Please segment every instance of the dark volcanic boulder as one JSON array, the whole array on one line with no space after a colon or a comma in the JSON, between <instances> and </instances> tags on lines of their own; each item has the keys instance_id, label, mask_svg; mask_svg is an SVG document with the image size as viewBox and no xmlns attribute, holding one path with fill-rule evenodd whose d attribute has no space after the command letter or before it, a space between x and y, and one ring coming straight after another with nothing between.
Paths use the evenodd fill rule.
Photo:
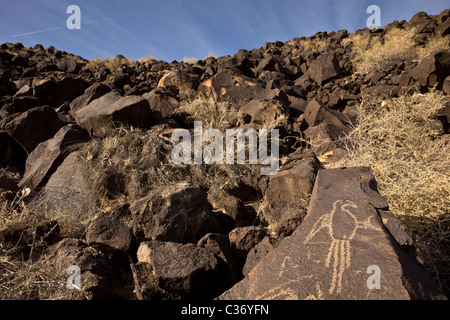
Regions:
<instances>
[{"instance_id":1,"label":"dark volcanic boulder","mask_svg":"<svg viewBox=\"0 0 450 320\"><path fill-rule=\"evenodd\" d=\"M87 131L92 136L104 136L107 130L114 127L123 125L127 126L144 127L150 123L151 117L151 110L147 100L139 96L128 96L124 97L114 92L110 92L93 101L86 106L75 111L74 116L78 124Z\"/></svg>"},{"instance_id":2,"label":"dark volcanic boulder","mask_svg":"<svg viewBox=\"0 0 450 320\"><path fill-rule=\"evenodd\" d=\"M106 85L102 83L95 83L87 89L85 91L82 95L73 100L70 104L70 114L72 114L79 109L83 108L93 101L94 100L111 91L111 88L110 88Z\"/></svg>"},{"instance_id":3,"label":"dark volcanic boulder","mask_svg":"<svg viewBox=\"0 0 450 320\"><path fill-rule=\"evenodd\" d=\"M350 122L349 118L345 115L320 104L320 103L315 100L311 100L307 105L304 114L304 119L310 128L319 125L323 123L330 123L343 130L346 131L348 130L347 124Z\"/></svg>"},{"instance_id":4,"label":"dark volcanic boulder","mask_svg":"<svg viewBox=\"0 0 450 320\"><path fill-rule=\"evenodd\" d=\"M199 84L198 76L194 75L195 74L188 73L184 70L175 69L169 72L162 77L158 83L158 87L162 87L166 88L170 86L177 88L179 94L183 94L190 90L196 90Z\"/></svg>"},{"instance_id":5,"label":"dark volcanic boulder","mask_svg":"<svg viewBox=\"0 0 450 320\"><path fill-rule=\"evenodd\" d=\"M151 109L155 117L159 116L163 118L167 118L174 114L174 112L178 109L179 105L179 101L171 95L170 96L169 92L161 88L158 88L150 92L143 94L142 97L146 99L149 103Z\"/></svg>"},{"instance_id":6,"label":"dark volcanic boulder","mask_svg":"<svg viewBox=\"0 0 450 320\"><path fill-rule=\"evenodd\" d=\"M151 264L143 262L138 262L130 265L133 274L135 289L134 287L134 291L138 300L179 300L181 297L176 294L167 291L159 287L158 279L156 277L153 272L153 268Z\"/></svg>"},{"instance_id":7,"label":"dark volcanic boulder","mask_svg":"<svg viewBox=\"0 0 450 320\"><path fill-rule=\"evenodd\" d=\"M238 264L241 268L245 261L247 255L249 251L259 243L266 235L266 231L263 227L249 226L247 227L239 227L234 229L229 233L228 237L231 245L234 250Z\"/></svg>"},{"instance_id":8,"label":"dark volcanic boulder","mask_svg":"<svg viewBox=\"0 0 450 320\"><path fill-rule=\"evenodd\" d=\"M218 212L211 212L209 202L208 204L206 191L200 188L194 187L186 183L179 183L174 185L165 186L153 191L147 196L131 204L130 209L133 219L133 231L137 239L148 239L166 241L180 242L184 243L188 242L195 243L207 233L228 233L229 220L226 215Z\"/></svg>"},{"instance_id":9,"label":"dark volcanic boulder","mask_svg":"<svg viewBox=\"0 0 450 320\"><path fill-rule=\"evenodd\" d=\"M83 79L69 76L67 76L60 80L56 80L48 78L36 81L33 85L33 95L38 98L39 98L42 103L54 107L59 107L63 103L67 101L71 101L82 94L87 87L87 83Z\"/></svg>"},{"instance_id":10,"label":"dark volcanic boulder","mask_svg":"<svg viewBox=\"0 0 450 320\"><path fill-rule=\"evenodd\" d=\"M27 111L18 116L6 124L5 128L12 137L23 146L23 147L29 154L40 143L51 138L64 124L58 117L58 116L54 109L46 106L42 107L37 107Z\"/></svg>"},{"instance_id":11,"label":"dark volcanic boulder","mask_svg":"<svg viewBox=\"0 0 450 320\"><path fill-rule=\"evenodd\" d=\"M25 162L27 154L21 145L15 140L11 137L7 131L0 130L0 164L6 164L12 161L22 166Z\"/></svg>"},{"instance_id":12,"label":"dark volcanic boulder","mask_svg":"<svg viewBox=\"0 0 450 320\"><path fill-rule=\"evenodd\" d=\"M212 252L192 244L182 244L170 242L151 241L141 243L137 253L137 258L139 263L146 263L150 265L154 277L159 288L165 291L183 298L213 298L223 287L223 279L222 274L219 270L219 264L217 259Z\"/></svg>"},{"instance_id":13,"label":"dark volcanic boulder","mask_svg":"<svg viewBox=\"0 0 450 320\"><path fill-rule=\"evenodd\" d=\"M222 267L224 272L225 277L224 282L230 285L235 284L240 277L241 272L236 257L234 249L230 243L228 235L226 234L209 233L199 240L197 246L204 248L213 253L218 260Z\"/></svg>"},{"instance_id":14,"label":"dark volcanic boulder","mask_svg":"<svg viewBox=\"0 0 450 320\"><path fill-rule=\"evenodd\" d=\"M445 51L434 52L428 55L420 61L420 62L411 72L412 77L418 81L423 87L432 87L438 84L437 89L441 90L443 86L445 78L449 75L450 71L450 49Z\"/></svg>"},{"instance_id":15,"label":"dark volcanic boulder","mask_svg":"<svg viewBox=\"0 0 450 320\"><path fill-rule=\"evenodd\" d=\"M342 71L339 65L339 63L334 53L324 53L311 62L310 68L308 69L308 73L311 78L320 85L324 84L326 82L331 79L335 78L341 75Z\"/></svg>"},{"instance_id":16,"label":"dark volcanic boulder","mask_svg":"<svg viewBox=\"0 0 450 320\"><path fill-rule=\"evenodd\" d=\"M281 236L287 236L291 234L301 222L306 214L306 207L314 185L315 180L320 164L314 153L310 152L301 153L292 154L285 165L274 175L270 177L266 192L266 199L265 204L262 208L263 216L270 229L274 231Z\"/></svg>"},{"instance_id":17,"label":"dark volcanic boulder","mask_svg":"<svg viewBox=\"0 0 450 320\"><path fill-rule=\"evenodd\" d=\"M34 199L30 205L50 219L58 219L62 228L66 228L73 232L83 234L91 221L97 210L97 199L89 189L83 177L83 169L82 160L80 160L79 151L74 151L67 156L62 163L52 175L38 197Z\"/></svg>"},{"instance_id":18,"label":"dark volcanic boulder","mask_svg":"<svg viewBox=\"0 0 450 320\"><path fill-rule=\"evenodd\" d=\"M77 143L85 142L89 140L87 133L76 125L70 124L60 129L53 138L39 144L27 158L24 176L20 182L18 187L28 187L32 189L35 189L45 184L50 177L56 170L70 152L70 147Z\"/></svg>"},{"instance_id":19,"label":"dark volcanic boulder","mask_svg":"<svg viewBox=\"0 0 450 320\"><path fill-rule=\"evenodd\" d=\"M238 104L254 99L265 99L267 95L267 90L259 83L252 79L232 74L227 71L221 71L211 78L203 82L198 91L200 91L208 93L208 90L213 90L217 95L225 100Z\"/></svg>"},{"instance_id":20,"label":"dark volcanic boulder","mask_svg":"<svg viewBox=\"0 0 450 320\"><path fill-rule=\"evenodd\" d=\"M319 171L306 218L291 236L283 240L262 259L244 279L222 295L218 299L279 300L299 300L303 299L324 300L376 300L445 299L438 289L436 284L420 263L400 248L388 230L379 214L378 210L388 205L376 190L376 184L369 168L358 167L352 168L323 170Z\"/></svg>"},{"instance_id":21,"label":"dark volcanic boulder","mask_svg":"<svg viewBox=\"0 0 450 320\"><path fill-rule=\"evenodd\" d=\"M252 123L268 129L272 129L286 122L282 119L286 119L288 116L288 110L282 102L278 101L271 101L251 100L250 102L242 106L241 111L244 118L246 122ZM250 119L248 121L245 119Z\"/></svg>"},{"instance_id":22,"label":"dark volcanic boulder","mask_svg":"<svg viewBox=\"0 0 450 320\"><path fill-rule=\"evenodd\" d=\"M117 253L121 255L127 254L131 244L132 239L131 230L119 221L105 215L100 215L92 221L87 229L86 236L86 240L89 246L93 247L103 252L111 254L112 253Z\"/></svg>"},{"instance_id":23,"label":"dark volcanic boulder","mask_svg":"<svg viewBox=\"0 0 450 320\"><path fill-rule=\"evenodd\" d=\"M242 274L245 276L255 267L257 263L263 259L275 246L276 243L274 239L268 236L267 235L264 239L250 250L247 255L244 267L243 266Z\"/></svg>"},{"instance_id":24,"label":"dark volcanic boulder","mask_svg":"<svg viewBox=\"0 0 450 320\"><path fill-rule=\"evenodd\" d=\"M77 73L80 71L81 67L81 66L78 62L73 59L67 58L60 58L56 63L56 65L60 71L63 71L69 73Z\"/></svg>"},{"instance_id":25,"label":"dark volcanic boulder","mask_svg":"<svg viewBox=\"0 0 450 320\"><path fill-rule=\"evenodd\" d=\"M6 172L0 172L0 192L7 191L14 193L18 191L19 191L19 189L17 185L17 181ZM7 198L10 200L13 200L11 199Z\"/></svg>"},{"instance_id":26,"label":"dark volcanic boulder","mask_svg":"<svg viewBox=\"0 0 450 320\"><path fill-rule=\"evenodd\" d=\"M418 12L413 16L407 24L407 28L409 29L414 28L416 29L417 34L426 33L430 33L434 32L435 26L436 26L434 20L425 12Z\"/></svg>"},{"instance_id":27,"label":"dark volcanic boulder","mask_svg":"<svg viewBox=\"0 0 450 320\"><path fill-rule=\"evenodd\" d=\"M77 239L67 238L53 245L47 249L42 259L41 263L52 266L52 277L57 279L62 283L66 284L68 277L74 272L68 273L68 268L74 266L80 269L80 290L70 290L65 286L61 289L67 298L74 299L91 299L95 300L112 299L133 299L131 274L129 275L121 268L114 265L110 259L104 254L99 252L83 243Z\"/></svg>"},{"instance_id":28,"label":"dark volcanic boulder","mask_svg":"<svg viewBox=\"0 0 450 320\"><path fill-rule=\"evenodd\" d=\"M37 97L26 95L28 96L17 96L13 98L13 102L12 103L17 112L24 112L28 110L39 106L40 105L40 101Z\"/></svg>"}]
</instances>

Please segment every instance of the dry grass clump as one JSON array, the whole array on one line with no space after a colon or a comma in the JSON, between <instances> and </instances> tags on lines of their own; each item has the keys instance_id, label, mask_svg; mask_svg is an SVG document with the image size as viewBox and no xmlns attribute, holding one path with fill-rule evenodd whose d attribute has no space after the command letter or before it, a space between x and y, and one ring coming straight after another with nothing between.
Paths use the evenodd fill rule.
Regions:
<instances>
[{"instance_id":1,"label":"dry grass clump","mask_svg":"<svg viewBox=\"0 0 450 320\"><path fill-rule=\"evenodd\" d=\"M8 251L3 249L0 244L0 300L66 300L79 299L83 299L83 293L75 290L68 290L66 287L65 277L61 277L58 273L55 267L48 259L42 258L35 261L30 259L24 260L12 260L8 254Z\"/></svg>"},{"instance_id":2,"label":"dry grass clump","mask_svg":"<svg viewBox=\"0 0 450 320\"><path fill-rule=\"evenodd\" d=\"M432 91L424 95L404 96L381 102L371 98L364 99L358 109L358 119L353 131L340 142L346 147L344 157L335 159L326 167L370 166L378 183L379 191L387 200L392 211L412 234L416 241L416 246L425 263L440 280L443 290L449 292L448 266L450 262L450 254L448 245L450 241L450 177L449 173L450 163L450 137L433 126L434 116L438 110L442 109L448 98L439 91Z\"/></svg>"},{"instance_id":3,"label":"dry grass clump","mask_svg":"<svg viewBox=\"0 0 450 320\"><path fill-rule=\"evenodd\" d=\"M189 121L193 122L196 121L201 121L204 130L213 129L217 129L221 131L232 128L239 128L243 126L244 122L243 116L240 110L236 106L229 102L220 100L214 97L199 97L192 99L184 100L177 111L178 114L186 114Z\"/></svg>"},{"instance_id":4,"label":"dry grass clump","mask_svg":"<svg viewBox=\"0 0 450 320\"><path fill-rule=\"evenodd\" d=\"M383 41L379 38L362 39L361 36L357 36L353 44L354 62L356 67L356 71L362 74L366 74L379 71L388 71L398 63L403 61L414 60L418 58L418 53L416 49L416 45L413 39L416 34L415 29L407 30L395 28L388 31L384 36Z\"/></svg>"},{"instance_id":5,"label":"dry grass clump","mask_svg":"<svg viewBox=\"0 0 450 320\"><path fill-rule=\"evenodd\" d=\"M302 41L300 41L299 45L302 51L305 50L309 50L317 52L321 52L322 51L328 46L329 46L329 40L325 39L317 38L313 38L315 39L306 39Z\"/></svg>"},{"instance_id":6,"label":"dry grass clump","mask_svg":"<svg viewBox=\"0 0 450 320\"><path fill-rule=\"evenodd\" d=\"M102 139L95 139L86 144L81 150L82 174L91 191L101 198L112 199L120 196L124 196L136 199L145 195L149 191L161 185L181 180L189 174L183 166L170 165L170 159L172 143L169 139L150 131L134 129L130 131L119 129Z\"/></svg>"},{"instance_id":7,"label":"dry grass clump","mask_svg":"<svg viewBox=\"0 0 450 320\"><path fill-rule=\"evenodd\" d=\"M292 47L292 53L294 54L300 51L310 50L316 52L320 52L327 48L330 44L328 39L314 36L315 37L303 38L294 38L290 40L285 42L285 45L288 46Z\"/></svg>"},{"instance_id":8,"label":"dry grass clump","mask_svg":"<svg viewBox=\"0 0 450 320\"><path fill-rule=\"evenodd\" d=\"M151 62L151 61L155 60L155 57L153 56L145 56L141 58L138 61L141 63Z\"/></svg>"},{"instance_id":9,"label":"dry grass clump","mask_svg":"<svg viewBox=\"0 0 450 320\"><path fill-rule=\"evenodd\" d=\"M90 59L87 64L89 68L93 69L100 66L104 66L112 71L117 69L123 66L124 65L126 65L130 67L138 67L138 62L131 59L129 59L121 55L117 55L117 56L113 58L106 56L103 57L103 59L98 57L95 59ZM143 61L144 62L148 61L149 57L145 57Z\"/></svg>"},{"instance_id":10,"label":"dry grass clump","mask_svg":"<svg viewBox=\"0 0 450 320\"><path fill-rule=\"evenodd\" d=\"M19 195L16 195L13 200L8 200L8 196L10 196L12 192L6 192L1 189L0 190L0 230L5 228L12 223L17 221L21 221L27 215L26 206L23 200L23 196Z\"/></svg>"},{"instance_id":11,"label":"dry grass clump","mask_svg":"<svg viewBox=\"0 0 450 320\"><path fill-rule=\"evenodd\" d=\"M184 62L182 63L191 64L195 64L200 60L194 57L184 57L182 61Z\"/></svg>"},{"instance_id":12,"label":"dry grass clump","mask_svg":"<svg viewBox=\"0 0 450 320\"><path fill-rule=\"evenodd\" d=\"M450 166L450 141L448 137L432 125L433 117L437 111L443 108L446 98L440 91L434 91L423 95L403 96L385 101L380 106L380 101L368 98L361 103L358 109L358 121L353 131L341 141L346 145L346 156L331 165L335 167L364 165L371 166L379 184L381 193L387 198L393 211L398 215L408 215L434 217L447 213L450 206L450 178L447 171Z\"/></svg>"},{"instance_id":13,"label":"dry grass clump","mask_svg":"<svg viewBox=\"0 0 450 320\"><path fill-rule=\"evenodd\" d=\"M367 74L379 71L389 72L393 68L399 63L407 61L414 61L422 58L432 52L438 50L443 50L450 49L449 37L441 37L433 36L428 39L424 46L419 46L414 40L416 33L415 29L406 30L397 28L393 28L386 33L383 38L357 34L353 34L342 41L342 45L344 46L351 42L353 45L352 53L353 57L353 63L358 73Z\"/></svg>"},{"instance_id":14,"label":"dry grass clump","mask_svg":"<svg viewBox=\"0 0 450 320\"><path fill-rule=\"evenodd\" d=\"M38 257L42 251L47 245L46 240L51 233L54 233L58 226L58 224L48 225L46 219L31 209L26 202L27 192L18 194L12 201L5 198L6 193L3 192L0 196L0 233L2 233L5 241L0 243L0 300L33 299L62 299L67 298L61 293L68 291L64 289L65 284L61 283L56 280L53 266L41 259L35 260L35 253ZM44 230L46 224L51 227Z\"/></svg>"},{"instance_id":15,"label":"dry grass clump","mask_svg":"<svg viewBox=\"0 0 450 320\"><path fill-rule=\"evenodd\" d=\"M215 178L220 176L237 177L248 175L250 169L244 165L237 165L215 164L211 165L179 164L173 164L170 153L177 142L172 141L170 132L165 134L156 130L140 130L134 129L130 131L118 129L103 139L95 139L86 144L80 151L80 158L82 166L82 174L90 190L100 198L109 201L127 202L132 201L147 195L150 191L162 186L180 182L187 182L206 187L210 185Z\"/></svg>"},{"instance_id":16,"label":"dry grass clump","mask_svg":"<svg viewBox=\"0 0 450 320\"><path fill-rule=\"evenodd\" d=\"M445 50L449 50L450 48L450 36L441 37L439 36L434 35L434 36L429 37L426 42L424 47L420 47L419 49L420 59L424 58L426 56L432 52L437 51Z\"/></svg>"},{"instance_id":17,"label":"dry grass clump","mask_svg":"<svg viewBox=\"0 0 450 320\"><path fill-rule=\"evenodd\" d=\"M448 267L450 264L450 217L446 216L437 219L424 217L400 216L400 220L407 230L412 235L415 240L415 246L418 253L423 260L428 270L436 281L445 295L450 298L450 268Z\"/></svg>"},{"instance_id":18,"label":"dry grass clump","mask_svg":"<svg viewBox=\"0 0 450 320\"><path fill-rule=\"evenodd\" d=\"M245 123L244 115L238 107L232 103L213 96L209 97L200 96L196 98L183 101L177 111L177 115L183 115L187 116L188 123L193 123L195 121L201 121L204 130L213 129L217 129L221 131L225 134L226 129L242 129ZM276 118L271 121L265 121L263 125L265 129L269 130L276 128L286 128L288 124L288 118L285 113L279 113Z\"/></svg>"}]
</instances>

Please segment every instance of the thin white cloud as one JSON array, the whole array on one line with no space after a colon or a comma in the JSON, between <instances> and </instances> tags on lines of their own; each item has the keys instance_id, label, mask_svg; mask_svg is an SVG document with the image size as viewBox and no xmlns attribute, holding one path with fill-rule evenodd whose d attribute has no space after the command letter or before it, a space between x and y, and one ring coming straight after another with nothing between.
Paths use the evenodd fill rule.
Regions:
<instances>
[{"instance_id":1,"label":"thin white cloud","mask_svg":"<svg viewBox=\"0 0 450 320\"><path fill-rule=\"evenodd\" d=\"M35 31L13 35L9 36L12 38L16 37L27 36L40 33L47 32L51 31L58 30L66 28L67 27L54 27L56 28L52 28L41 30Z\"/></svg>"}]
</instances>

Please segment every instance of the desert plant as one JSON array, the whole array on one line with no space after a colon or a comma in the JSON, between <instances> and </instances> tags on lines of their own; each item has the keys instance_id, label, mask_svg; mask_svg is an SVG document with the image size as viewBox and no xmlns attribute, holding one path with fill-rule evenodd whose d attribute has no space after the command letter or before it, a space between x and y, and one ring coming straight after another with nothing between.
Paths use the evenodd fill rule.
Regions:
<instances>
[{"instance_id":1,"label":"desert plant","mask_svg":"<svg viewBox=\"0 0 450 320\"><path fill-rule=\"evenodd\" d=\"M392 208L398 215L435 216L448 213L450 205L450 181L447 170L450 166L450 152L448 136L432 125L434 115L438 110L442 109L447 98L438 91L433 91L424 95L403 96L382 102L372 98L366 98L358 107L358 121L353 131L341 141L346 147L346 156L332 165L335 166L368 165L372 167L380 186L381 191L388 200Z\"/></svg>"},{"instance_id":2,"label":"desert plant","mask_svg":"<svg viewBox=\"0 0 450 320\"><path fill-rule=\"evenodd\" d=\"M199 60L197 58L193 57L184 57L182 61L184 62L182 63L191 64L196 64Z\"/></svg>"},{"instance_id":3,"label":"desert plant","mask_svg":"<svg viewBox=\"0 0 450 320\"><path fill-rule=\"evenodd\" d=\"M28 260L15 260L10 258L8 251L3 248L0 243L0 300L78 300L87 298L86 292L75 290L68 290L66 287L67 274L60 274L55 266L44 256L36 260L26 259Z\"/></svg>"},{"instance_id":4,"label":"desert plant","mask_svg":"<svg viewBox=\"0 0 450 320\"><path fill-rule=\"evenodd\" d=\"M415 29L407 30L395 28L388 31L383 38L372 38L364 39L363 36L356 36L353 45L354 62L357 72L365 74L381 71L389 72L398 62L418 59L419 55L416 49L416 45L413 39L416 34Z\"/></svg>"},{"instance_id":5,"label":"desert plant","mask_svg":"<svg viewBox=\"0 0 450 320\"><path fill-rule=\"evenodd\" d=\"M130 201L140 198L152 190L168 184L187 181L207 187L211 184L211 180L221 176L237 177L249 174L249 167L242 165L212 164L214 165L174 164L171 159L171 153L175 143L170 138L170 134L165 134L156 130L136 130L126 131L122 129L117 129L103 139L95 139L85 145L81 150L80 161L84 178L90 190L96 194L105 204Z\"/></svg>"},{"instance_id":6,"label":"desert plant","mask_svg":"<svg viewBox=\"0 0 450 320\"><path fill-rule=\"evenodd\" d=\"M205 58L205 59L210 58L217 58L217 56L213 53L215 52L208 52L208 54Z\"/></svg>"},{"instance_id":7,"label":"desert plant","mask_svg":"<svg viewBox=\"0 0 450 320\"><path fill-rule=\"evenodd\" d=\"M138 61L141 63L150 62L156 59L155 58L154 56L145 56L141 58Z\"/></svg>"},{"instance_id":8,"label":"desert plant","mask_svg":"<svg viewBox=\"0 0 450 320\"><path fill-rule=\"evenodd\" d=\"M54 222L49 229L43 231L43 226L48 222L45 217L32 209L27 202L26 198L29 194L29 190L25 189L24 192L18 193L13 200L8 200L4 191L0 196L0 230L10 234L8 242L0 243L0 300L33 299L63 299L67 298L67 290L64 290L64 283L62 283L56 278L53 266L44 260L39 258L41 250L47 246L45 239L59 227ZM35 256L35 251L37 254L37 259Z\"/></svg>"},{"instance_id":9,"label":"desert plant","mask_svg":"<svg viewBox=\"0 0 450 320\"><path fill-rule=\"evenodd\" d=\"M138 63L138 62L131 59L127 59L127 58L121 55L117 55L116 57L112 58L107 56L103 56L103 59L98 57L96 59L92 59L88 61L87 66L92 69L101 66L103 66L113 71L119 68L124 65L127 65L131 67L137 67Z\"/></svg>"},{"instance_id":10,"label":"desert plant","mask_svg":"<svg viewBox=\"0 0 450 320\"><path fill-rule=\"evenodd\" d=\"M22 195L16 195L13 200L8 200L7 196L12 193L3 191L0 194L0 230L5 228L12 222L19 221L23 219L26 214L26 207Z\"/></svg>"},{"instance_id":11,"label":"desert plant","mask_svg":"<svg viewBox=\"0 0 450 320\"><path fill-rule=\"evenodd\" d=\"M102 139L94 139L82 148L80 158L82 165L84 177L90 188L98 197L106 199L118 198L121 194L131 198L139 198L158 185L179 179L187 174L181 166L169 166L170 150L170 141L165 139L151 131L119 129Z\"/></svg>"},{"instance_id":12,"label":"desert plant","mask_svg":"<svg viewBox=\"0 0 450 320\"><path fill-rule=\"evenodd\" d=\"M433 35L428 38L424 46L419 48L420 59L424 58L426 56L432 52L434 51L449 50L450 48L450 36L446 36L442 37L442 36Z\"/></svg>"},{"instance_id":13,"label":"desert plant","mask_svg":"<svg viewBox=\"0 0 450 320\"><path fill-rule=\"evenodd\" d=\"M303 50L310 50L318 52L320 52L326 48L329 44L330 43L326 40L328 39L316 38L312 38L314 39L307 39L300 41L299 45L302 49Z\"/></svg>"},{"instance_id":14,"label":"desert plant","mask_svg":"<svg viewBox=\"0 0 450 320\"><path fill-rule=\"evenodd\" d=\"M253 166L248 164L226 164L225 159L223 164L214 163L210 165L176 164L172 162L171 155L173 148L179 141L171 141L171 131L165 133L161 127L155 127L149 130L117 128L101 139L94 139L84 145L80 151L80 162L84 179L87 183L90 190L105 203L109 201L120 202L125 202L145 196L148 192L164 185L185 181L208 187L212 184L214 179L222 177L242 177L250 174ZM219 101L213 98L199 97L182 103L177 113L179 117L182 113L187 122L201 121L204 131L211 129L218 129L224 133L226 129L237 128L242 128L244 122L241 114L235 106L225 101ZM194 143L191 146L193 155Z\"/></svg>"},{"instance_id":15,"label":"desert plant","mask_svg":"<svg viewBox=\"0 0 450 320\"><path fill-rule=\"evenodd\" d=\"M177 114L187 114L188 119L192 121L201 121L203 126L206 130L214 128L223 131L226 129L237 127L241 127L244 123L243 116L239 109L231 103L214 97L209 97L199 96L199 97L182 101L180 107L177 111Z\"/></svg>"},{"instance_id":16,"label":"desert plant","mask_svg":"<svg viewBox=\"0 0 450 320\"><path fill-rule=\"evenodd\" d=\"M379 71L389 72L393 68L399 63L421 59L433 51L444 50L450 49L450 44L449 37L431 36L426 40L425 44L421 46L416 43L414 39L417 31L413 28L408 30L396 28L392 28L381 38L368 35L356 34L352 34L347 38L342 40L342 46L352 43L352 60L355 67L356 71L362 74L367 74Z\"/></svg>"}]
</instances>

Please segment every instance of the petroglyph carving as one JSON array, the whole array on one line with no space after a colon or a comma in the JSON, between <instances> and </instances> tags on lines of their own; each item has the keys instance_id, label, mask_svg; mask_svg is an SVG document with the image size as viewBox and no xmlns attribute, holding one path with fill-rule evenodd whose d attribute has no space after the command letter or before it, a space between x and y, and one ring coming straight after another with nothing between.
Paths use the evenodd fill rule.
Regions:
<instances>
[{"instance_id":1,"label":"petroglyph carving","mask_svg":"<svg viewBox=\"0 0 450 320\"><path fill-rule=\"evenodd\" d=\"M325 262L325 266L329 269L330 265L333 269L333 273L329 293L335 293L340 294L342 287L342 278L346 269L350 268L351 264L351 242L359 228L374 228L370 221L359 222L354 214L349 210L359 208L354 202L347 200L338 200L333 203L331 214L322 215L318 221L314 225L311 231L304 242L305 244L311 241L314 236L323 229L326 229L332 239ZM332 228L338 223L342 226L346 228Z\"/></svg>"}]
</instances>

